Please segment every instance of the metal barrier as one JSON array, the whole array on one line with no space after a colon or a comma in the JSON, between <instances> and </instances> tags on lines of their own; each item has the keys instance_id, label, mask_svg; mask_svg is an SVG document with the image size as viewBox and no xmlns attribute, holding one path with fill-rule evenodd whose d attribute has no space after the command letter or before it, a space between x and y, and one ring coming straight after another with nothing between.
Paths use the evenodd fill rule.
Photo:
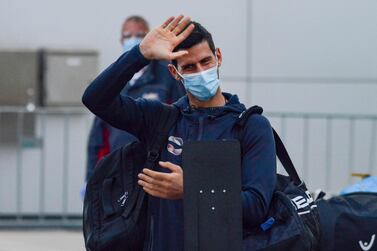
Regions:
<instances>
[{"instance_id":1,"label":"metal barrier","mask_svg":"<svg viewBox=\"0 0 377 251\"><path fill-rule=\"evenodd\" d=\"M91 117L86 109L77 107L66 108L38 108L32 111L19 107L0 107L0 181L3 185L0 194L0 227L81 227L81 211L82 205L79 195L80 188L84 183L84 177L86 153L85 147L91 121ZM71 156L74 151L79 153ZM77 168L72 168L73 164ZM59 171L55 166L59 166ZM78 154L82 156L77 158Z\"/></svg>"},{"instance_id":2,"label":"metal barrier","mask_svg":"<svg viewBox=\"0 0 377 251\"><path fill-rule=\"evenodd\" d=\"M85 108L38 108L32 111L18 107L0 107L0 227L80 227L82 202L79 196L80 189L84 184L84 180L86 161L86 145L92 117ZM376 148L377 116L326 114L282 113L267 112L266 115L285 142L300 173L308 184L310 189L322 188L331 193L338 193L340 188L352 182L350 172L365 172L377 175L376 158Z\"/></svg>"},{"instance_id":3,"label":"metal barrier","mask_svg":"<svg viewBox=\"0 0 377 251\"><path fill-rule=\"evenodd\" d=\"M293 159L301 159L296 164L304 180L309 184L309 188L313 190L319 188L324 190L331 194L338 194L343 187L357 180L350 175L354 172L373 175L377 175L376 157L377 155L376 143L377 125L377 116L369 115L341 114L309 113L285 113L267 112L266 116L270 118L272 124L281 135L282 139L286 142L289 152L292 147L295 151L291 152ZM317 175L315 171L318 165L323 172ZM320 152L317 157L313 157L313 152ZM300 147L301 153L297 150ZM322 140L322 144L317 142ZM278 170L282 171L281 166ZM322 179L321 183L318 179Z\"/></svg>"}]
</instances>

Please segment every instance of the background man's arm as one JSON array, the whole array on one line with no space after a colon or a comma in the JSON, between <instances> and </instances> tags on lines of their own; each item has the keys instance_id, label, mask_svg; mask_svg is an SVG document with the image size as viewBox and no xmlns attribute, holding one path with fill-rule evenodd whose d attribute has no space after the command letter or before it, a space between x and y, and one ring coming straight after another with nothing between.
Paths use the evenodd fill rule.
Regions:
<instances>
[{"instance_id":1,"label":"background man's arm","mask_svg":"<svg viewBox=\"0 0 377 251\"><path fill-rule=\"evenodd\" d=\"M103 157L110 151L109 140L109 131L108 127L104 121L97 117L95 117L89 134L87 149L87 158L86 181L92 176L95 167L98 161Z\"/></svg>"},{"instance_id":2,"label":"background man's arm","mask_svg":"<svg viewBox=\"0 0 377 251\"><path fill-rule=\"evenodd\" d=\"M88 87L83 95L82 100L89 110L108 123L117 128L125 130L137 136L142 126L143 121L142 110L145 102L141 101L136 101L128 97L120 95L121 90L123 89L125 85L133 76L137 72L150 62L140 54L140 49L136 46L131 50L123 54L117 61L112 64L97 77Z\"/></svg>"}]
</instances>

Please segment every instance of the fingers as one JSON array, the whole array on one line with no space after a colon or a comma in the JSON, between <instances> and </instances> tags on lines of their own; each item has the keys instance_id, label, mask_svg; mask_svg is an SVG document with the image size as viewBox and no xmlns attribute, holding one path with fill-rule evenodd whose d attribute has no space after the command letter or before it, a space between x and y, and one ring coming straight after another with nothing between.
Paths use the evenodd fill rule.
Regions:
<instances>
[{"instance_id":1,"label":"fingers","mask_svg":"<svg viewBox=\"0 0 377 251\"><path fill-rule=\"evenodd\" d=\"M178 199L182 198L183 194L183 172L180 166L174 164L170 162L159 162L162 168L166 168L172 171L171 173L156 172L149 169L144 168L142 173L138 174L138 184L142 187L144 191L150 195L161 198L168 199Z\"/></svg>"},{"instance_id":2,"label":"fingers","mask_svg":"<svg viewBox=\"0 0 377 251\"><path fill-rule=\"evenodd\" d=\"M172 52L169 57L171 59L169 60L174 60L178 58L187 54L189 53L185 50L183 50L176 52Z\"/></svg>"},{"instance_id":3,"label":"fingers","mask_svg":"<svg viewBox=\"0 0 377 251\"><path fill-rule=\"evenodd\" d=\"M173 16L169 17L161 26L161 28L165 28L173 21L175 17Z\"/></svg>"},{"instance_id":4,"label":"fingers","mask_svg":"<svg viewBox=\"0 0 377 251\"><path fill-rule=\"evenodd\" d=\"M162 192L163 192L164 188L157 185L146 182L142 180L138 180L138 184L144 188L148 188L148 189L157 191Z\"/></svg>"},{"instance_id":5,"label":"fingers","mask_svg":"<svg viewBox=\"0 0 377 251\"><path fill-rule=\"evenodd\" d=\"M153 196L161 198L167 198L166 186L164 183L164 182L154 179L143 174L139 174L138 177L139 177L138 184L142 187L144 191Z\"/></svg>"},{"instance_id":6,"label":"fingers","mask_svg":"<svg viewBox=\"0 0 377 251\"><path fill-rule=\"evenodd\" d=\"M185 17L181 23L179 23L179 24L174 30L174 31L172 30L176 36L177 35L180 34L188 25L191 21L191 18L189 17ZM180 21L182 19L181 17Z\"/></svg>"},{"instance_id":7,"label":"fingers","mask_svg":"<svg viewBox=\"0 0 377 251\"><path fill-rule=\"evenodd\" d=\"M182 172L182 171L181 167L170 162L167 162L159 161L159 165L164 168L166 168L172 171L173 172Z\"/></svg>"},{"instance_id":8,"label":"fingers","mask_svg":"<svg viewBox=\"0 0 377 251\"><path fill-rule=\"evenodd\" d=\"M179 35L182 31L186 31L192 24L188 27L189 23L191 22L191 18L187 16L188 17L184 17L184 15L180 15L176 17L173 16L168 18L160 27L168 30L172 32L176 35ZM187 37L191 32L193 28L192 26L192 28L189 32L185 37Z\"/></svg>"},{"instance_id":9,"label":"fingers","mask_svg":"<svg viewBox=\"0 0 377 251\"><path fill-rule=\"evenodd\" d=\"M182 15L180 15L174 19L169 25L167 28L169 31L173 31L177 26L184 16Z\"/></svg>"},{"instance_id":10,"label":"fingers","mask_svg":"<svg viewBox=\"0 0 377 251\"><path fill-rule=\"evenodd\" d=\"M184 40L190 35L194 28L195 27L194 24L190 24L186 29L185 27L185 30L180 33L177 37L178 37L178 43L180 43Z\"/></svg>"},{"instance_id":11,"label":"fingers","mask_svg":"<svg viewBox=\"0 0 377 251\"><path fill-rule=\"evenodd\" d=\"M160 191L151 189L144 187L143 186L143 190L150 195L156 197L164 199L166 199L169 197L166 195L167 194Z\"/></svg>"},{"instance_id":12,"label":"fingers","mask_svg":"<svg viewBox=\"0 0 377 251\"><path fill-rule=\"evenodd\" d=\"M138 178L142 181L144 181L151 184L158 185L162 183L161 181L153 178L142 173L141 172L138 176Z\"/></svg>"},{"instance_id":13,"label":"fingers","mask_svg":"<svg viewBox=\"0 0 377 251\"><path fill-rule=\"evenodd\" d=\"M165 180L167 179L169 175L168 173L164 173L155 171L145 168L143 169L143 173L157 180L161 180L159 181Z\"/></svg>"}]
</instances>

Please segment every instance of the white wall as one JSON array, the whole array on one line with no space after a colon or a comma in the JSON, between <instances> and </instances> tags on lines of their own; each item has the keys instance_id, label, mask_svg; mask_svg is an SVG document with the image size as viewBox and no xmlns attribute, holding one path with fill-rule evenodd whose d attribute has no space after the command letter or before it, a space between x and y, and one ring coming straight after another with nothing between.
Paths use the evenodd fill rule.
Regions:
<instances>
[{"instance_id":1,"label":"white wall","mask_svg":"<svg viewBox=\"0 0 377 251\"><path fill-rule=\"evenodd\" d=\"M121 50L119 42L120 27L124 18L132 14L139 14L147 17L153 28L169 16L184 13L204 24L212 33L217 46L223 49L224 59L222 72L224 89L240 93L245 104L257 103L272 111L310 111L375 114L377 110L377 101L372 94L377 92L377 32L375 28L377 24L377 2L372 0L357 1L353 0L311 1L290 0L286 1L256 0L241 0L236 3L227 0L211 1L196 0L188 1L145 1L124 1L74 0L58 1L36 0L32 1L20 0L0 0L0 21L2 28L0 35L0 48L53 47L96 48L100 53L100 69L104 68L117 58Z\"/></svg>"}]
</instances>

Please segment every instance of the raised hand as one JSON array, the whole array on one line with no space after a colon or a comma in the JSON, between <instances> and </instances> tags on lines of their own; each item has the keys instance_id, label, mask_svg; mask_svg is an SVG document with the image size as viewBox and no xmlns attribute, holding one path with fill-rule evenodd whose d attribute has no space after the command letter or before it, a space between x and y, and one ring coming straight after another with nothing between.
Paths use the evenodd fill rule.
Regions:
<instances>
[{"instance_id":1,"label":"raised hand","mask_svg":"<svg viewBox=\"0 0 377 251\"><path fill-rule=\"evenodd\" d=\"M177 17L171 17L166 20L162 25L150 31L144 38L140 44L140 50L144 57L151 60L173 60L188 53L187 51L183 50L177 52L173 52L174 48L190 35L190 34L194 28L193 24L187 25L191 22L190 17L185 17L181 15Z\"/></svg>"}]
</instances>

